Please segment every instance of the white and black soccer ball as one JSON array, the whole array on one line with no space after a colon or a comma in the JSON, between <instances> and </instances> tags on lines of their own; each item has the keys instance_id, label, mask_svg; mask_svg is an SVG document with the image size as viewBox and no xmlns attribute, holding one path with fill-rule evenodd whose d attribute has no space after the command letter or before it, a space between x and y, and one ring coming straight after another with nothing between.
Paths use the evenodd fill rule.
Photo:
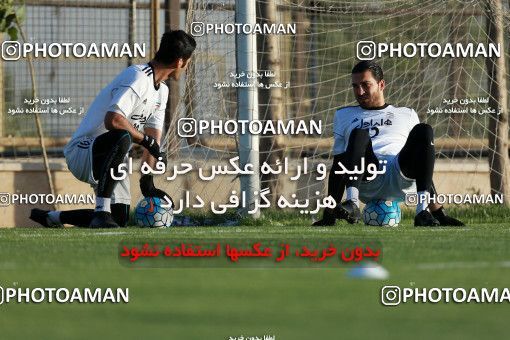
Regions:
<instances>
[{"instance_id":1,"label":"white and black soccer ball","mask_svg":"<svg viewBox=\"0 0 510 340\"><path fill-rule=\"evenodd\" d=\"M373 200L367 203L363 210L363 219L365 224L373 226L396 227L400 223L401 219L401 210L399 205L399 201L388 201L380 199L381 200Z\"/></svg>"},{"instance_id":2,"label":"white and black soccer ball","mask_svg":"<svg viewBox=\"0 0 510 340\"><path fill-rule=\"evenodd\" d=\"M154 228L161 228L170 227L172 223L173 219L173 209L170 207L162 207L162 199L155 197L146 197L141 200L137 205L135 211L135 218L137 225L141 227Z\"/></svg>"}]
</instances>

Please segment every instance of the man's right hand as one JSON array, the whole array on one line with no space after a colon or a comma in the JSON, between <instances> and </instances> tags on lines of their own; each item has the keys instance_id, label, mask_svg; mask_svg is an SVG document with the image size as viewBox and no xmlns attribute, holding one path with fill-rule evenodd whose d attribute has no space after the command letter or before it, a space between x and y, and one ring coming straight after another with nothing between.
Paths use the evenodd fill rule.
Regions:
<instances>
[{"instance_id":1,"label":"man's right hand","mask_svg":"<svg viewBox=\"0 0 510 340\"><path fill-rule=\"evenodd\" d=\"M156 160L161 156L160 147L155 138L152 137L148 135L144 135L143 138L139 144L148 150L149 152Z\"/></svg>"}]
</instances>

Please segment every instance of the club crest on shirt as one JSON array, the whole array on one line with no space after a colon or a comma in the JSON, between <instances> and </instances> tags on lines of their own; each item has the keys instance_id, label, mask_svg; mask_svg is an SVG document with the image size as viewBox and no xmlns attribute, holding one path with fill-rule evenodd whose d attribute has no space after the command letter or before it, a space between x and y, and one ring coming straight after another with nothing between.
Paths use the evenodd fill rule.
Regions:
<instances>
[{"instance_id":1,"label":"club crest on shirt","mask_svg":"<svg viewBox=\"0 0 510 340\"><path fill-rule=\"evenodd\" d=\"M130 116L131 122L132 120L132 125L138 130L145 125L151 116L153 114L150 114L146 116L142 113L143 114L134 114Z\"/></svg>"},{"instance_id":2,"label":"club crest on shirt","mask_svg":"<svg viewBox=\"0 0 510 340\"><path fill-rule=\"evenodd\" d=\"M388 126L393 125L391 120L382 118L380 119L368 119L370 120L361 119L361 120L357 127L360 128L365 129L369 128L374 127Z\"/></svg>"},{"instance_id":3,"label":"club crest on shirt","mask_svg":"<svg viewBox=\"0 0 510 340\"><path fill-rule=\"evenodd\" d=\"M388 117L394 118L394 114L386 114L386 118L373 118L369 119L361 118L361 121L358 117L351 121L351 127L354 123L356 125L352 128L358 128L368 130L371 138L377 137L380 133L379 128L383 126L389 126L393 125L392 120Z\"/></svg>"}]
</instances>

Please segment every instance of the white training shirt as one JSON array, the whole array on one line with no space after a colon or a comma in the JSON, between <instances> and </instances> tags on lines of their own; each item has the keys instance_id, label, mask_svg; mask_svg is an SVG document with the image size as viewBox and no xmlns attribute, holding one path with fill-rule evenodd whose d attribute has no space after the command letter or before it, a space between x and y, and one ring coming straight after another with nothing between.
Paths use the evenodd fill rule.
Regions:
<instances>
[{"instance_id":1,"label":"white training shirt","mask_svg":"<svg viewBox=\"0 0 510 340\"><path fill-rule=\"evenodd\" d=\"M94 138L108 131L104 124L104 119L108 111L116 112L126 117L131 124L138 130L142 132L145 127L154 128L159 130L163 130L165 111L169 91L167 85L161 82L157 90L154 84L154 71L151 65L147 64L133 65L127 68L122 72L109 84L101 90L91 105L76 131L73 135L71 140L85 136Z\"/></svg>"},{"instance_id":2,"label":"white training shirt","mask_svg":"<svg viewBox=\"0 0 510 340\"><path fill-rule=\"evenodd\" d=\"M335 114L333 130L334 138L333 155L341 154L346 151L347 146L351 131L356 128L361 128L369 131L375 156L384 155L397 155L403 147L412 128L419 123L418 115L413 109L405 107L396 107L392 105L386 105L381 108L375 109L364 109L359 106L349 106L338 109Z\"/></svg>"}]
</instances>

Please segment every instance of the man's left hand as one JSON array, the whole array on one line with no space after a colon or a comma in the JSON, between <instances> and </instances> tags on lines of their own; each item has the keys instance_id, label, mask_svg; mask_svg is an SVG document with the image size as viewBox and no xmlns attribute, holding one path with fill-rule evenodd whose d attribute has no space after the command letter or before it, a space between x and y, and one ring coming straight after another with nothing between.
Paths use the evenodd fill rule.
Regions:
<instances>
[{"instance_id":1,"label":"man's left hand","mask_svg":"<svg viewBox=\"0 0 510 340\"><path fill-rule=\"evenodd\" d=\"M142 175L140 179L140 188L142 193L144 197L156 197L166 201L165 197L169 197L168 198L172 204L172 208L174 207L174 203L170 195L159 189L154 186L153 177L152 175L146 174L147 175Z\"/></svg>"}]
</instances>

